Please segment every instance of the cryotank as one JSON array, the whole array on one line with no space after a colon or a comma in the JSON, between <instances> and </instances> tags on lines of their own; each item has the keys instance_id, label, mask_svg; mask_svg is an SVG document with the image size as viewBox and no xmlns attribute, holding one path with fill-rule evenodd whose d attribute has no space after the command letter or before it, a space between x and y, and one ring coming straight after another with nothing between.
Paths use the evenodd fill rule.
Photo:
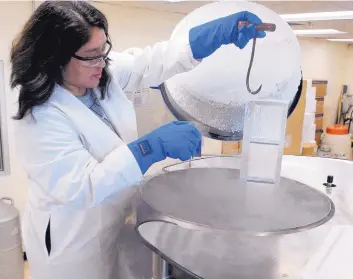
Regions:
<instances>
[{"instance_id":1,"label":"cryotank","mask_svg":"<svg viewBox=\"0 0 353 279\"><path fill-rule=\"evenodd\" d=\"M283 156L280 189L276 193L270 185L261 185L257 188L250 188L251 194L246 199L238 181L241 160L240 156L206 156L193 161L169 166L145 181L136 189L136 193L125 208L126 219L119 237L119 266L120 278L131 279L167 278L170 273L173 279L252 279L256 278L269 279L330 279L334 278L351 279L350 267L353 254L353 209L351 201L353 197L351 182L353 178L353 162L315 157L295 156ZM166 261L166 266L158 264L157 255ZM332 182L336 187L326 188Z\"/></svg>"},{"instance_id":2,"label":"cryotank","mask_svg":"<svg viewBox=\"0 0 353 279\"><path fill-rule=\"evenodd\" d=\"M255 96L247 92L246 77L251 51L251 41L245 49L240 50L231 45L222 47L213 55L205 59L193 70L178 75L165 82L161 88L166 105L178 119L192 121L200 127L205 135L220 140L243 139L250 148L240 156L219 156L203 157L168 167L148 178L138 187L125 209L126 218L119 236L119 256L118 263L120 278L129 279L190 279L284 279L330 279L334 278L351 279L350 260L353 256L353 209L352 204L353 192L351 186L353 163L327 159L290 156L282 156L284 137L283 123L294 109L301 92L300 49L296 36L286 22L277 14L261 5L245 2L216 2L197 9L184 18L176 27L171 38L171 44L185 39L190 28L209 20L245 10L255 13L265 22L276 24L277 29L262 40L258 40L253 67L250 78L251 88L257 88L262 83L262 90ZM260 116L254 121L248 118L248 104L281 104L281 116L262 108L251 115ZM248 178L266 178L272 170L275 179L263 181ZM257 152L259 145L266 148L266 152ZM274 131L280 131L278 139L273 138ZM247 171L246 182L242 178L243 170Z\"/></svg>"},{"instance_id":3,"label":"cryotank","mask_svg":"<svg viewBox=\"0 0 353 279\"><path fill-rule=\"evenodd\" d=\"M13 200L9 198L1 198L0 201L0 279L24 279L24 267L22 245L21 237L20 224L19 212L14 206Z\"/></svg>"}]
</instances>

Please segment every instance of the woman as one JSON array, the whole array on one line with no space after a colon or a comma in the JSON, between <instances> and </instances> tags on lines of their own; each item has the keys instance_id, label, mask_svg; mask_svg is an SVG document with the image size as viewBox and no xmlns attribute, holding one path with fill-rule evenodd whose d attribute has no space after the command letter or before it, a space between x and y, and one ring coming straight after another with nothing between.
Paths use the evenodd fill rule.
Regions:
<instances>
[{"instance_id":1,"label":"woman","mask_svg":"<svg viewBox=\"0 0 353 279\"><path fill-rule=\"evenodd\" d=\"M200 153L200 134L193 125L183 122L174 122L163 126L141 138L137 139L135 113L132 105L125 96L123 90L132 90L145 86L156 86L176 74L190 70L199 64L200 60L210 55L222 45L232 43L242 49L252 37L264 37L264 33L257 33L253 24L238 29L237 24L240 19L258 24L262 21L251 13L242 12L204 24L191 30L189 40L172 46L166 41L135 52L113 53L108 31L108 24L104 15L92 6L83 1L71 2L49 1L43 3L34 13L13 45L11 56L12 69L11 82L13 88L19 86L19 109L15 118L18 124L18 143L20 159L28 175L30 185L28 201L23 222L24 244L34 279L115 279L119 278L115 263L118 251L115 242L117 237L121 206L127 194L126 190L139 183L150 166L168 157L186 160Z\"/></svg>"}]
</instances>

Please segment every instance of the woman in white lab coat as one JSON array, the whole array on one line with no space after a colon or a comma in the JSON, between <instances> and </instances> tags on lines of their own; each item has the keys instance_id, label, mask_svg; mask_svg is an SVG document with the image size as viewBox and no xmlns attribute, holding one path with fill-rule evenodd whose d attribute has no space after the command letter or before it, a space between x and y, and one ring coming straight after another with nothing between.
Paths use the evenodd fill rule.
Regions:
<instances>
[{"instance_id":1,"label":"woman in white lab coat","mask_svg":"<svg viewBox=\"0 0 353 279\"><path fill-rule=\"evenodd\" d=\"M109 38L107 21L103 14L84 1L71 2L49 1L42 4L34 13L13 45L11 56L12 69L11 86L19 88L18 113L14 118L17 123L18 153L29 180L29 195L23 222L23 239L33 279L118 279L116 260L119 252L116 245L123 203L129 193L128 189L142 181L143 175L151 165L168 157L186 160L200 153L200 134L193 125L183 122L173 122L161 127L141 138L137 137L134 108L124 94L123 90L132 90L145 86L156 86L172 76L192 69L204 58L210 55L222 45L231 43L242 49L252 37L264 37L264 33L255 32L254 25L262 22L252 13L242 12L204 24L190 31L189 41L181 41L172 45L167 42L161 42L145 49L115 53L111 51L112 46ZM237 29L238 20L249 21L254 24Z\"/></svg>"}]
</instances>

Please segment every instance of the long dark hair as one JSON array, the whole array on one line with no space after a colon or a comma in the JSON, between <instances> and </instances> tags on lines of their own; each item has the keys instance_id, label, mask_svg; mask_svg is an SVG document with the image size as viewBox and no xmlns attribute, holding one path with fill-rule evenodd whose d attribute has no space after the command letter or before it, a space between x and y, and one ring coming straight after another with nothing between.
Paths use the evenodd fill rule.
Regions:
<instances>
[{"instance_id":1,"label":"long dark hair","mask_svg":"<svg viewBox=\"0 0 353 279\"><path fill-rule=\"evenodd\" d=\"M109 39L107 19L101 12L91 5L83 1L48 1L39 6L25 25L23 30L13 44L11 52L11 61L12 65L11 80L11 87L20 86L20 92L18 102L18 112L14 119L19 120L23 118L27 113L31 113L33 108L46 102L51 96L56 83L62 84L63 80L62 75L62 67L68 64L73 54L89 41L90 37L90 29L93 27L101 28ZM101 98L104 98L111 79L107 65L103 71L99 86L101 94Z\"/></svg>"}]
</instances>

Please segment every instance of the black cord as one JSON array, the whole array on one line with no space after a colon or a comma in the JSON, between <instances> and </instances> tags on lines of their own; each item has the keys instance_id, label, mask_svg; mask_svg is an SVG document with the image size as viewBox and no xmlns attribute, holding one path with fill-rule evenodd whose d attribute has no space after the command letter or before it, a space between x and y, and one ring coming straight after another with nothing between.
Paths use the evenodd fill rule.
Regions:
<instances>
[{"instance_id":1,"label":"black cord","mask_svg":"<svg viewBox=\"0 0 353 279\"><path fill-rule=\"evenodd\" d=\"M251 56L249 65L247 73L246 82L248 92L254 95L258 94L261 90L262 86L261 84L260 86L256 91L252 91L250 88L249 82L250 74L252 66L255 53L256 40L256 36L253 40L253 43Z\"/></svg>"},{"instance_id":2,"label":"black cord","mask_svg":"<svg viewBox=\"0 0 353 279\"><path fill-rule=\"evenodd\" d=\"M353 107L353 105L350 105L346 111L341 113L340 122L341 124L341 118L343 118L342 121L343 119L343 124L347 124L345 123L350 119L351 119L352 115L349 117L351 118L346 118L346 114L350 113L349 112Z\"/></svg>"},{"instance_id":3,"label":"black cord","mask_svg":"<svg viewBox=\"0 0 353 279\"><path fill-rule=\"evenodd\" d=\"M350 114L349 122L348 127L348 133L349 133L352 121L353 112L353 108Z\"/></svg>"}]
</instances>

